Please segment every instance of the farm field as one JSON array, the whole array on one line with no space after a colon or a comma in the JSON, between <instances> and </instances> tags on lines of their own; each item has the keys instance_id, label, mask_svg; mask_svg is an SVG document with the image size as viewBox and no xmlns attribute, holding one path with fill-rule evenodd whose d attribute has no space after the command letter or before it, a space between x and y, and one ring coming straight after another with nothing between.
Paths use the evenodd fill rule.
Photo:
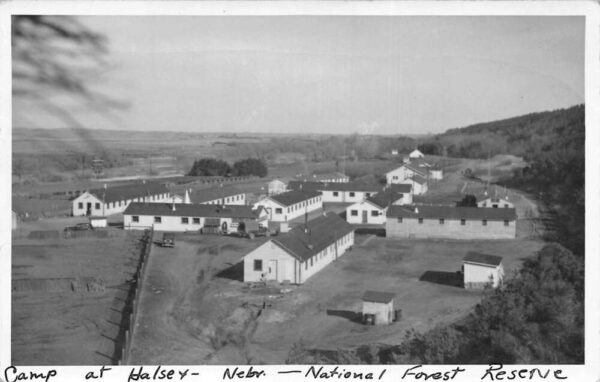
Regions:
<instances>
[{"instance_id":1,"label":"farm field","mask_svg":"<svg viewBox=\"0 0 600 382\"><path fill-rule=\"evenodd\" d=\"M425 330L441 323L451 322L467 313L480 299L484 292L465 290L457 286L456 271L460 270L465 253L472 250L503 256L507 276L517 270L523 260L542 247L542 242L527 240L475 241L446 241L394 240L372 236L357 235L357 245L349 252L298 287L291 287L291 293L282 294L277 286L249 289L242 281L241 258L262 242L227 237L180 235L175 249L153 248L146 275L137 330L129 359L130 363L173 364L221 364L258 363L279 364L284 362L291 347L299 341L308 348L335 349L371 343L399 343L407 329ZM356 322L356 313L360 311L361 296L366 289L396 292L395 308L402 309L402 320L390 326L369 327Z\"/></svg>"},{"instance_id":2,"label":"farm field","mask_svg":"<svg viewBox=\"0 0 600 382\"><path fill-rule=\"evenodd\" d=\"M12 365L77 365L114 363L121 345L118 341L123 318L122 313L129 288L127 281L131 279L137 265L140 253L139 244L140 233L111 229L107 238L49 239L26 239L26 233L35 230L61 230L66 225L76 224L74 219L47 219L36 222L21 224L20 232L12 238L12 326L11 331ZM81 289L73 286L80 285Z\"/></svg>"}]
</instances>

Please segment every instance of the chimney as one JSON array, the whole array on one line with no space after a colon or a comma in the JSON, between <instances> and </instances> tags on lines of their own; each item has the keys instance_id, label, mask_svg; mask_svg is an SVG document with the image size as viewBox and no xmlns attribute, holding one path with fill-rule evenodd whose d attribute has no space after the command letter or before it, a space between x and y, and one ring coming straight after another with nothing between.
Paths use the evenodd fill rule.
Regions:
<instances>
[{"instance_id":1,"label":"chimney","mask_svg":"<svg viewBox=\"0 0 600 382\"><path fill-rule=\"evenodd\" d=\"M172 211L176 211L175 198L173 195L172 202Z\"/></svg>"},{"instance_id":2,"label":"chimney","mask_svg":"<svg viewBox=\"0 0 600 382\"><path fill-rule=\"evenodd\" d=\"M106 189L107 189L107 185L108 184L104 183L103 188Z\"/></svg>"},{"instance_id":3,"label":"chimney","mask_svg":"<svg viewBox=\"0 0 600 382\"><path fill-rule=\"evenodd\" d=\"M184 199L183 203L186 204L191 204L191 201L188 189L186 189L184 197Z\"/></svg>"},{"instance_id":4,"label":"chimney","mask_svg":"<svg viewBox=\"0 0 600 382\"><path fill-rule=\"evenodd\" d=\"M145 184L146 182L146 181L144 178L142 181L142 184Z\"/></svg>"},{"instance_id":5,"label":"chimney","mask_svg":"<svg viewBox=\"0 0 600 382\"><path fill-rule=\"evenodd\" d=\"M415 212L417 215L419 212L418 207L415 207L414 213Z\"/></svg>"}]
</instances>

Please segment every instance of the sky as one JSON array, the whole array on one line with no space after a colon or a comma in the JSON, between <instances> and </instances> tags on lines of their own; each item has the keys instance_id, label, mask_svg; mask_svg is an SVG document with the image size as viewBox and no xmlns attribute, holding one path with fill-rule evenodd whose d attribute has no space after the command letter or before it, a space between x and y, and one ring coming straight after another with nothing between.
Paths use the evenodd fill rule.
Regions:
<instances>
[{"instance_id":1,"label":"sky","mask_svg":"<svg viewBox=\"0 0 600 382\"><path fill-rule=\"evenodd\" d=\"M584 18L548 16L430 17L398 16L190 16L168 17L126 16L94 16L81 19L89 27L107 36L113 68L101 85L103 90L129 101L131 105L119 118L118 127L133 130L162 130L207 132L224 131L230 132L368 134L418 134L442 132L450 128L584 103ZM84 116L84 123L91 128L114 128L114 121Z\"/></svg>"}]
</instances>

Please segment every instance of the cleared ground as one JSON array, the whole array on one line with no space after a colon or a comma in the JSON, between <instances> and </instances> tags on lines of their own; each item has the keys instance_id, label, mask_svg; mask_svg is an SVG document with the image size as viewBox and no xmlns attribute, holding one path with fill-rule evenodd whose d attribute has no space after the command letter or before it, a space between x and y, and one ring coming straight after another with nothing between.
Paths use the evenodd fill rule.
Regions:
<instances>
[{"instance_id":1,"label":"cleared ground","mask_svg":"<svg viewBox=\"0 0 600 382\"><path fill-rule=\"evenodd\" d=\"M121 345L118 340L123 318L122 313L129 286L127 280L131 279L139 257L139 232L128 233L112 228L108 238L53 239L31 240L24 238L26 232L33 230L61 230L66 225L74 224L74 219L48 219L31 224L23 223L20 234L13 237L12 254L12 363L18 365L65 365L110 364L116 362L117 351ZM104 291L99 290L73 291L73 282L79 278L90 278L92 287L100 284L104 285Z\"/></svg>"},{"instance_id":2,"label":"cleared ground","mask_svg":"<svg viewBox=\"0 0 600 382\"><path fill-rule=\"evenodd\" d=\"M357 235L358 245L344 256L289 293L280 294L281 287L247 288L242 281L240 261L244 254L262 242L213 236L179 237L175 249L154 248L148 268L130 363L190 364L283 363L293 343L301 341L307 347L333 349L377 342L399 343L408 328L424 330L440 323L452 321L467 313L480 299L483 292L468 291L459 287L456 271L460 269L464 255L472 250L503 256L507 275L518 269L522 260L540 248L542 242L523 240L484 241L442 241L394 240L372 236ZM360 311L361 295L368 289L397 293L395 309L402 309L402 320L390 326L368 327L357 322L356 313Z\"/></svg>"}]
</instances>

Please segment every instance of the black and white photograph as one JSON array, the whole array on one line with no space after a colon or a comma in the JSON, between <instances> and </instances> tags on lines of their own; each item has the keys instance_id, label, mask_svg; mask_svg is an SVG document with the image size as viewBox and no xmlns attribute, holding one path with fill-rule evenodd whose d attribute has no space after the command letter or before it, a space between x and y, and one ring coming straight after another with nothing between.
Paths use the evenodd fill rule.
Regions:
<instances>
[{"instance_id":1,"label":"black and white photograph","mask_svg":"<svg viewBox=\"0 0 600 382\"><path fill-rule=\"evenodd\" d=\"M599 316L585 300L597 290L584 282L591 241L599 239L586 224L590 195L585 171L599 168L590 162L587 90L599 88L586 77L586 57L599 55L586 49L588 17L582 14L441 14L285 12L275 12L141 13L16 12L10 15L11 121L5 136L10 175L11 234L7 235L6 264L10 288L10 366L143 365L341 365L413 365L583 365L590 362L585 343L599 336L588 327Z\"/></svg>"}]
</instances>

